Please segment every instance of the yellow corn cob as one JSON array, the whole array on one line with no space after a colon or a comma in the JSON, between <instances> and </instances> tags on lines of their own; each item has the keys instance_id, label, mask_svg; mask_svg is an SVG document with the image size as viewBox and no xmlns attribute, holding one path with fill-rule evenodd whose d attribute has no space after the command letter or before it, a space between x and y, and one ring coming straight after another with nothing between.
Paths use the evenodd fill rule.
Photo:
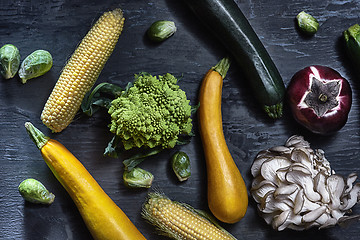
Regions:
<instances>
[{"instance_id":1,"label":"yellow corn cob","mask_svg":"<svg viewBox=\"0 0 360 240\"><path fill-rule=\"evenodd\" d=\"M79 109L82 101L86 93L92 88L104 66L106 62L113 50L123 29L124 20L122 10L118 8L109 12L105 12L93 26L81 42L65 66L52 92L45 105L41 115L41 119L46 126L55 132L59 132L66 128L70 123Z\"/></svg>"},{"instance_id":2,"label":"yellow corn cob","mask_svg":"<svg viewBox=\"0 0 360 240\"><path fill-rule=\"evenodd\" d=\"M162 194L156 193L150 193L146 202L143 206L142 216L152 224L157 227L161 234L177 240L234 240L235 238L229 233L224 230L219 228L206 218L200 215L193 209L186 205L172 201Z\"/></svg>"}]
</instances>

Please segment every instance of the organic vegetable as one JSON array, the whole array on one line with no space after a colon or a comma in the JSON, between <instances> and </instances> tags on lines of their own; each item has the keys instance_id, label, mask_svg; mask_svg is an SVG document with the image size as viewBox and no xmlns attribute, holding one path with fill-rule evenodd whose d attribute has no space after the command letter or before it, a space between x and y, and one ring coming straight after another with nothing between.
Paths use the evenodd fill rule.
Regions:
<instances>
[{"instance_id":1,"label":"organic vegetable","mask_svg":"<svg viewBox=\"0 0 360 240\"><path fill-rule=\"evenodd\" d=\"M165 40L174 34L176 31L177 30L174 22L173 21L169 21L161 20L159 21L157 21L152 24L147 31L147 34L150 40L157 42L160 42Z\"/></svg>"},{"instance_id":2,"label":"organic vegetable","mask_svg":"<svg viewBox=\"0 0 360 240\"><path fill-rule=\"evenodd\" d=\"M41 76L50 70L53 64L53 60L51 55L48 51L44 50L36 50L26 57L21 64L20 68L18 73L22 83L24 84L28 81L27 80Z\"/></svg>"},{"instance_id":3,"label":"organic vegetable","mask_svg":"<svg viewBox=\"0 0 360 240\"><path fill-rule=\"evenodd\" d=\"M124 154L129 157L123 161L126 170L129 171L150 156L156 155L166 148L171 148L177 145L181 145L189 143L193 134L192 131L192 121L190 117L197 109L199 105L190 106L185 92L181 90L177 84L177 79L169 73L158 77L143 72L135 76L134 82L129 82L124 89L114 84L108 83L101 83L85 96L81 106L83 112L90 116L100 108L102 107L107 109L112 119L110 127L110 131L114 133L114 136L105 149L104 155L117 158Z\"/></svg>"},{"instance_id":4,"label":"organic vegetable","mask_svg":"<svg viewBox=\"0 0 360 240\"><path fill-rule=\"evenodd\" d=\"M319 149L314 150L310 148L310 144L300 136L292 136L286 142L284 146L276 146L259 152L254 161L251 168L251 172L254 178L252 184L251 193L258 206L261 216L265 219L266 223L271 225L276 230L281 231L287 228L297 230L304 230L313 227L325 228L333 226L337 224L344 224L351 221L360 219L360 215L346 216L345 214L350 212L352 207L359 201L360 191L360 182L353 185L358 175L351 173L345 181L342 176L338 175L331 169L330 164L325 157L323 150Z\"/></svg>"},{"instance_id":5,"label":"organic vegetable","mask_svg":"<svg viewBox=\"0 0 360 240\"><path fill-rule=\"evenodd\" d=\"M195 13L209 28L229 50L237 61L253 91L255 97L266 112L272 118L278 118L282 116L283 98L285 91L285 87L281 77L273 61L246 18L233 0L185 0L190 7Z\"/></svg>"},{"instance_id":6,"label":"organic vegetable","mask_svg":"<svg viewBox=\"0 0 360 240\"><path fill-rule=\"evenodd\" d=\"M143 206L142 216L158 229L160 234L177 240L183 239L192 240L208 240L212 239L231 240L236 240L233 236L218 225L204 213L198 211L186 204L172 201L163 194L155 193L149 193L147 200Z\"/></svg>"},{"instance_id":7,"label":"organic vegetable","mask_svg":"<svg viewBox=\"0 0 360 240\"><path fill-rule=\"evenodd\" d=\"M124 183L127 187L132 188L150 188L152 184L154 177L151 173L145 170L138 167L136 167L128 171L124 171L123 176Z\"/></svg>"},{"instance_id":8,"label":"organic vegetable","mask_svg":"<svg viewBox=\"0 0 360 240\"><path fill-rule=\"evenodd\" d=\"M296 120L311 131L320 134L326 134L334 132L342 128L346 123L351 106L352 100L352 94L350 86L347 80L342 77L339 73L329 67L319 66L316 65L307 67L299 71L292 77L287 90L287 98L293 115Z\"/></svg>"},{"instance_id":9,"label":"organic vegetable","mask_svg":"<svg viewBox=\"0 0 360 240\"><path fill-rule=\"evenodd\" d=\"M208 185L208 204L211 211L215 217L224 222L229 223L234 223L240 220L245 215L248 204L248 199L247 190L243 179L228 149L223 132L221 109L222 83L230 64L229 59L224 58L214 67L209 70L205 76L201 85L200 94L200 106L198 110L199 122L199 128L206 161Z\"/></svg>"},{"instance_id":10,"label":"organic vegetable","mask_svg":"<svg viewBox=\"0 0 360 240\"><path fill-rule=\"evenodd\" d=\"M61 183L75 203L85 223L92 235L94 239L104 240L123 239L130 239L134 240L145 239L121 209L115 204L81 163L79 160L60 143L45 136L41 131L34 127L31 123L27 122L25 125L27 131L32 139L40 150L44 160L60 183Z\"/></svg>"},{"instance_id":11,"label":"organic vegetable","mask_svg":"<svg viewBox=\"0 0 360 240\"><path fill-rule=\"evenodd\" d=\"M184 181L188 179L191 175L191 168L190 161L188 156L185 152L179 151L178 151L172 156L171 161L172 168L179 181Z\"/></svg>"},{"instance_id":12,"label":"organic vegetable","mask_svg":"<svg viewBox=\"0 0 360 240\"><path fill-rule=\"evenodd\" d=\"M86 35L77 48L64 68L53 90L46 103L41 115L42 122L54 132L59 132L66 128L70 123L79 109L84 96L92 87L96 81L105 64L112 52L118 40L119 36L122 31L124 22L123 13L121 9L117 9L104 13Z\"/></svg>"},{"instance_id":13,"label":"organic vegetable","mask_svg":"<svg viewBox=\"0 0 360 240\"><path fill-rule=\"evenodd\" d=\"M159 146L163 148L172 148L176 145L179 135L188 135L192 132L191 107L184 91L180 89L176 78L169 73L162 76L155 77L145 73L135 75L135 80L132 86L122 93L120 97L112 101L111 105L108 112L111 116L111 122L110 131L120 137L124 147L127 150L134 147L139 148L143 146L151 148Z\"/></svg>"},{"instance_id":14,"label":"organic vegetable","mask_svg":"<svg viewBox=\"0 0 360 240\"><path fill-rule=\"evenodd\" d=\"M84 98L81 105L81 109L86 115L91 116L98 110L102 107L108 109L110 108L112 100L120 96L123 90L121 87L110 83L104 82L99 84L91 91L87 92L87 93Z\"/></svg>"},{"instance_id":15,"label":"organic vegetable","mask_svg":"<svg viewBox=\"0 0 360 240\"><path fill-rule=\"evenodd\" d=\"M19 51L17 47L11 44L6 44L0 48L0 71L2 75L5 79L8 79L13 78L16 74L19 68L20 64L20 55Z\"/></svg>"},{"instance_id":16,"label":"organic vegetable","mask_svg":"<svg viewBox=\"0 0 360 240\"><path fill-rule=\"evenodd\" d=\"M344 31L343 35L344 35L346 50L349 56L353 62L354 66L359 66L360 62L360 26L357 24L355 24Z\"/></svg>"},{"instance_id":17,"label":"organic vegetable","mask_svg":"<svg viewBox=\"0 0 360 240\"><path fill-rule=\"evenodd\" d=\"M301 31L307 34L312 35L316 33L318 31L319 25L318 21L312 16L309 14L303 11L296 16L296 17L298 25Z\"/></svg>"},{"instance_id":18,"label":"organic vegetable","mask_svg":"<svg viewBox=\"0 0 360 240\"><path fill-rule=\"evenodd\" d=\"M21 182L19 186L18 185L18 189L23 198L27 201L34 203L49 204L53 203L55 196L54 194L49 192L43 184L39 181L35 179L30 178Z\"/></svg>"}]
</instances>

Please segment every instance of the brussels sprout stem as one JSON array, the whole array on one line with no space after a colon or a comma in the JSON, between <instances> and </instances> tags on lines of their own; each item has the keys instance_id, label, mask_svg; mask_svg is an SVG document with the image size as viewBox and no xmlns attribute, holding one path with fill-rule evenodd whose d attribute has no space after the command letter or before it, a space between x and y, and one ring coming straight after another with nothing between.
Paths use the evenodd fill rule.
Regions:
<instances>
[{"instance_id":1,"label":"brussels sprout stem","mask_svg":"<svg viewBox=\"0 0 360 240\"><path fill-rule=\"evenodd\" d=\"M39 149L41 150L44 145L48 142L50 138L44 135L40 130L33 126L33 124L29 122L26 122L25 125L25 127L30 137Z\"/></svg>"}]
</instances>

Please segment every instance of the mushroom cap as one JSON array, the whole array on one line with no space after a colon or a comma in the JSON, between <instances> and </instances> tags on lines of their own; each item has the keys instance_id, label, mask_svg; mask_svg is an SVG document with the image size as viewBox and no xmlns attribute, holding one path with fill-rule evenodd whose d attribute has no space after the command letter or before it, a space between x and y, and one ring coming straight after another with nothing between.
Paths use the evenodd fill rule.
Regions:
<instances>
[{"instance_id":1,"label":"mushroom cap","mask_svg":"<svg viewBox=\"0 0 360 240\"><path fill-rule=\"evenodd\" d=\"M354 184L357 178L356 173L351 173L346 180L331 169L330 164L325 157L324 151L320 149L311 149L309 143L301 136L293 135L286 141L284 146L276 146L260 151L257 155L251 167L251 172L254 178L250 192L254 199L257 203L260 214L264 219L266 223L270 225L276 230L281 231L287 228L295 230L305 230L313 227L324 228L332 227L337 224L347 224L356 220L360 219L360 215L350 216L345 215L360 199L360 183Z\"/></svg>"}]
</instances>

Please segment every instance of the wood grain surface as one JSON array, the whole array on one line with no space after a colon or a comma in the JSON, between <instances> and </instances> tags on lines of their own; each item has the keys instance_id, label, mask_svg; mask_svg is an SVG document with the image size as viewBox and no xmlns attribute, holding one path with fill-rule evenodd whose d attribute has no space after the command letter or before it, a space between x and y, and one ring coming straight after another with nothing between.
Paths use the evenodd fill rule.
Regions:
<instances>
[{"instance_id":1,"label":"wood grain surface","mask_svg":"<svg viewBox=\"0 0 360 240\"><path fill-rule=\"evenodd\" d=\"M100 76L97 82L109 82L124 86L133 79L133 74L145 71L155 75L171 73L182 78L179 84L186 92L192 104L196 104L201 79L209 68L228 53L216 38L207 30L182 1L166 0L122 0L116 1L46 0L0 0L0 44L12 43L19 48L22 60L34 50L43 49L50 51L54 62L53 68L44 76L30 80L24 85L16 78L8 80L0 79L0 239L18 239L31 240L50 239L63 240L68 239L83 240L92 239L73 202L45 164L39 152L25 131L24 122L30 121L48 135L64 144L84 165L113 200L119 205L147 239L165 239L155 234L155 229L140 217L141 207L149 190L129 190L122 183L123 166L121 160L104 157L102 152L112 137L108 130L109 118L104 110L89 118L79 113L67 129L57 134L52 134L40 121L41 111L66 61L97 18L105 11L119 6L123 9L125 17L125 28L113 53ZM316 136L295 123L286 107L284 117L276 121L271 120L264 114L255 101L240 68L233 63L224 82L222 104L224 131L228 145L249 189L252 180L250 167L255 156L260 150L283 144L288 137L294 134L301 134L316 148L323 149L334 170L345 177L352 172L359 173L360 140L359 77L345 54L342 32L350 26L360 22L360 2L356 0L236 0L238 4L255 30L276 64L286 85L295 72L311 64L325 65L334 68L350 81L353 92L353 103L347 124L338 133L328 136ZM206 168L200 137L196 134L191 143L162 153L143 162L141 167L153 173L155 177L153 187L160 190L173 200L185 202L196 208L208 211L206 195ZM360 227L358 223L345 228L338 227L322 230L313 229L301 232L291 231L274 232L258 214L254 202L251 197L245 218L235 224L221 224L238 239L280 240L291 239L341 240L359 239ZM18 183L29 177L38 179L57 196L51 206L41 206L24 202L17 189ZM146 39L145 33L150 24L157 20L171 20L176 23L177 31L174 36L160 44L153 44ZM191 159L192 175L186 182L179 183L170 167L170 156L179 149L186 152ZM314 37L305 37L295 27L295 16L304 9L320 21L320 29ZM360 206L353 208L353 214L360 214ZM197 133L197 120L195 116L194 126Z\"/></svg>"}]
</instances>

